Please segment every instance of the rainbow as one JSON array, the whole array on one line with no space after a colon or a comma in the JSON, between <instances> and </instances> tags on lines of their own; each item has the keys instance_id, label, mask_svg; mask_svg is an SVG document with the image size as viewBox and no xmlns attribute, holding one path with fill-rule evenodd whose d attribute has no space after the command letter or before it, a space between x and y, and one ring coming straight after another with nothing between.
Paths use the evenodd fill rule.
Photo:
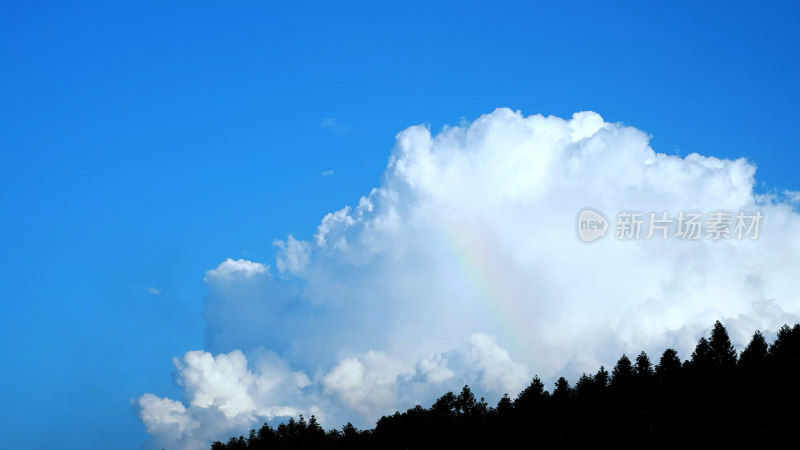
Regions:
<instances>
[{"instance_id":1,"label":"rainbow","mask_svg":"<svg viewBox=\"0 0 800 450\"><path fill-rule=\"evenodd\" d=\"M533 324L531 318L519 313L518 303L519 299L513 288L517 287L499 263L496 250L480 232L463 224L456 224L450 221L443 221L440 228L443 240L451 251L454 261L466 282L470 284L480 303L477 307L487 311L491 316L484 330L475 331L489 331L498 327L510 335L514 342L509 343L526 354L512 355L527 361L537 361L543 350L549 347Z\"/></svg>"}]
</instances>

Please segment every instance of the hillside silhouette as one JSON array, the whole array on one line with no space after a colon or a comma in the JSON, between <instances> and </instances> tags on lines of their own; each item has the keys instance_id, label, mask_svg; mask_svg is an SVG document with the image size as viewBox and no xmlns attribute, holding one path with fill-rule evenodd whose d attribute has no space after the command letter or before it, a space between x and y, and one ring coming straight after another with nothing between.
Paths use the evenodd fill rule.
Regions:
<instances>
[{"instance_id":1,"label":"hillside silhouette","mask_svg":"<svg viewBox=\"0 0 800 450\"><path fill-rule=\"evenodd\" d=\"M602 366L593 374L584 374L572 385L562 376L549 392L538 376L514 399L505 394L494 408L481 398L477 399L467 385L457 394L448 391L428 408L420 406L379 419L374 429L358 430L349 423L340 430L324 430L313 416L308 420L301 416L273 428L267 423L247 436L232 437L225 443L213 442L211 450L282 449L375 449L502 448L523 446L533 448L664 448L730 445L768 447L795 440L800 417L800 324L782 327L770 346L759 330L739 356L731 343L725 327L717 320L708 338L701 337L689 359L682 362L675 349L666 349L655 363L643 352L632 358L622 355L610 372Z\"/></svg>"}]
</instances>

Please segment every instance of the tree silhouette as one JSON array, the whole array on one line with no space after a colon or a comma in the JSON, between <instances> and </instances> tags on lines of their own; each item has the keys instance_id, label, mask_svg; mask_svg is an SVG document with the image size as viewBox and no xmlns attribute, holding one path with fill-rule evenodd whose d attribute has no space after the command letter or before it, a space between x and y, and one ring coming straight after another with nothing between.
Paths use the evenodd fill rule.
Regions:
<instances>
[{"instance_id":1,"label":"tree silhouette","mask_svg":"<svg viewBox=\"0 0 800 450\"><path fill-rule=\"evenodd\" d=\"M655 374L660 383L671 383L676 381L682 366L681 362L676 350L670 348L665 350L660 359L658 364L655 369Z\"/></svg>"},{"instance_id":2,"label":"tree silhouette","mask_svg":"<svg viewBox=\"0 0 800 450\"><path fill-rule=\"evenodd\" d=\"M757 370L763 367L766 363L769 353L769 347L760 330L756 330L750 342L742 352L739 361L740 366L749 370Z\"/></svg>"},{"instance_id":3,"label":"tree silhouette","mask_svg":"<svg viewBox=\"0 0 800 450\"><path fill-rule=\"evenodd\" d=\"M653 408L655 384L654 374L654 370L649 358L643 350L636 358L633 375L635 395L635 407L637 411L637 415L635 419L638 424L636 428L639 430L639 435L643 434L647 437L640 436L638 442L642 443L644 439L649 439L653 433ZM646 429L646 433L641 432Z\"/></svg>"},{"instance_id":4,"label":"tree silhouette","mask_svg":"<svg viewBox=\"0 0 800 450\"><path fill-rule=\"evenodd\" d=\"M628 357L623 354L614 367L611 376L611 385L612 389L628 389L630 386L631 380L633 376L633 367Z\"/></svg>"},{"instance_id":5,"label":"tree silhouette","mask_svg":"<svg viewBox=\"0 0 800 450\"><path fill-rule=\"evenodd\" d=\"M647 354L643 351L637 356L634 370L637 378L644 379L651 379L653 375L653 367Z\"/></svg>"},{"instance_id":6,"label":"tree silhouette","mask_svg":"<svg viewBox=\"0 0 800 450\"><path fill-rule=\"evenodd\" d=\"M555 384L555 388L551 397L557 426L559 431L558 439L559 447L564 447L566 442L566 435L570 419L570 405L572 398L573 391L568 382L564 377L560 377Z\"/></svg>"},{"instance_id":7,"label":"tree silhouette","mask_svg":"<svg viewBox=\"0 0 800 450\"><path fill-rule=\"evenodd\" d=\"M610 382L610 376L607 370L602 366L601 366L598 371L593 377L594 383L596 389L605 390L609 386Z\"/></svg>"},{"instance_id":8,"label":"tree silhouette","mask_svg":"<svg viewBox=\"0 0 800 450\"><path fill-rule=\"evenodd\" d=\"M708 341L711 348L712 357L714 361L714 365L725 370L730 370L736 365L737 361L736 351L730 341L727 331L720 321L716 321L711 333L711 339Z\"/></svg>"},{"instance_id":9,"label":"tree silhouette","mask_svg":"<svg viewBox=\"0 0 800 450\"><path fill-rule=\"evenodd\" d=\"M521 445L539 448L666 448L707 446L712 447L775 447L796 438L796 426L800 421L800 342L800 325L782 327L771 345L759 330L738 358L724 326L716 321L708 338L700 338L689 360L683 363L674 349L665 350L654 368L646 353L640 352L633 363L623 354L609 373L602 365L594 375L582 374L573 388L564 376L555 381L551 395L538 376L512 400L507 394L502 397L494 409L482 398L478 399L468 386L463 386L458 395L448 391L428 408L418 405L408 410L381 417L373 430L357 430L350 422L339 430L324 431L314 415L307 421L302 415L272 427L265 423L258 431L251 430L248 437L232 437L225 443L217 441L211 445L212 450L251 449L370 449L509 448Z\"/></svg>"},{"instance_id":10,"label":"tree silhouette","mask_svg":"<svg viewBox=\"0 0 800 450\"><path fill-rule=\"evenodd\" d=\"M711 346L709 342L705 337L701 337L691 356L690 367L691 367L700 372L706 372L714 366L715 360Z\"/></svg>"}]
</instances>

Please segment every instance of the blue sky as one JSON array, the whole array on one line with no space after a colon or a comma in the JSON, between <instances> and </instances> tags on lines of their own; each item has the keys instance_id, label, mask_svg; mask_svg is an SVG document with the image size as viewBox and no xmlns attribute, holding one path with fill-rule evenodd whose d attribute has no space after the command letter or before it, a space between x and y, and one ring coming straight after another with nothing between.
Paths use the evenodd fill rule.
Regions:
<instances>
[{"instance_id":1,"label":"blue sky","mask_svg":"<svg viewBox=\"0 0 800 450\"><path fill-rule=\"evenodd\" d=\"M274 238L311 239L324 215L352 204L380 183L397 133L414 124L428 124L434 133L444 125L474 119L499 107L568 118L576 111L595 110L608 122L623 122L653 136L649 144L658 152L683 156L694 152L724 158L745 157L758 168L756 189L762 192L797 190L797 105L800 98L800 9L795 2L619 3L548 2L431 4L332 3L180 2L6 2L0 5L0 333L3 361L0 373L0 447L139 448L148 437L131 400L146 392L180 399L170 358L205 347L204 300L208 294L202 276L228 258L275 263Z\"/></svg>"}]
</instances>

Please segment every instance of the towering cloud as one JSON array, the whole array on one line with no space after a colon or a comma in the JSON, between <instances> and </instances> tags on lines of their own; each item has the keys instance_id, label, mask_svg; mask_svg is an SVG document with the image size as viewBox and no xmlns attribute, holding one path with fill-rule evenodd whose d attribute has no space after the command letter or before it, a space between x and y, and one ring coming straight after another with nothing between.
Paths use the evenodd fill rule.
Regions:
<instances>
[{"instance_id":1,"label":"towering cloud","mask_svg":"<svg viewBox=\"0 0 800 450\"><path fill-rule=\"evenodd\" d=\"M756 328L774 332L782 323L798 321L800 290L792 275L800 260L800 218L786 196L754 194L755 166L744 159L730 160L692 154L683 158L651 150L648 134L629 126L605 122L594 112L581 112L566 120L499 109L465 126L447 127L434 136L426 126L414 126L400 133L381 184L352 205L326 215L306 239L275 240L277 272L255 262L228 260L206 274L207 352L189 352L175 365L186 392L183 402L145 394L137 401L147 430L161 442L201 447L220 430L242 432L264 420L295 413L316 414L327 427L351 421L369 427L380 414L434 401L435 396L468 384L494 402L503 393L517 394L535 372L547 380L611 365L623 352L658 351L672 345L686 358L697 339L717 318L726 322L736 343L742 346ZM676 215L681 211L707 214L718 210L762 214L758 239L652 239L618 240L613 237L617 215L622 211ZM588 244L577 238L577 216L587 206L605 214L611 224L606 237Z\"/></svg>"}]
</instances>

